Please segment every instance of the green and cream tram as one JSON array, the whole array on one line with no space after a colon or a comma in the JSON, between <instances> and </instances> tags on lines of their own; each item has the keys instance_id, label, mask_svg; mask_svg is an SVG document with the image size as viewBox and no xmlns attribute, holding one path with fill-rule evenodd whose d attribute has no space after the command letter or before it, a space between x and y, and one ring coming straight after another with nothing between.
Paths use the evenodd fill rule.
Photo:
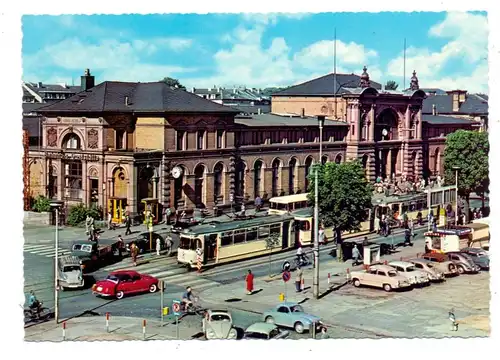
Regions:
<instances>
[{"instance_id":1,"label":"green and cream tram","mask_svg":"<svg viewBox=\"0 0 500 360\"><path fill-rule=\"evenodd\" d=\"M178 251L178 262L194 268L198 266L197 254L201 254L201 267L210 266L223 263L246 259L268 254L270 250L267 239L275 235L277 240L271 250L278 251L289 249L295 247L295 236L294 217L290 215L270 215L246 220L238 220L227 222L197 225L184 230L180 235L180 243Z\"/></svg>"}]
</instances>

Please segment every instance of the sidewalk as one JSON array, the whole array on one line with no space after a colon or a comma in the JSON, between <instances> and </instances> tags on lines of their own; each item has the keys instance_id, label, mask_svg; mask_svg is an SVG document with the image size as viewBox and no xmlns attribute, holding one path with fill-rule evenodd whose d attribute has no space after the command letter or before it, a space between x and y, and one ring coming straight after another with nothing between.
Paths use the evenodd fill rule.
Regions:
<instances>
[{"instance_id":1,"label":"sidewalk","mask_svg":"<svg viewBox=\"0 0 500 360\"><path fill-rule=\"evenodd\" d=\"M110 341L123 340L177 340L175 321L173 317L165 317L163 328L160 320L146 320L146 336L143 335L143 319L130 317L110 317L109 324L109 332L106 331L106 320L104 316L95 316L93 317L84 317L71 319L66 321L65 338L66 341L100 341L106 340ZM25 328L25 341L63 341L63 323L56 324L54 320ZM197 335L200 331L200 326L194 328L179 320L179 339L183 340L197 338Z\"/></svg>"}]
</instances>

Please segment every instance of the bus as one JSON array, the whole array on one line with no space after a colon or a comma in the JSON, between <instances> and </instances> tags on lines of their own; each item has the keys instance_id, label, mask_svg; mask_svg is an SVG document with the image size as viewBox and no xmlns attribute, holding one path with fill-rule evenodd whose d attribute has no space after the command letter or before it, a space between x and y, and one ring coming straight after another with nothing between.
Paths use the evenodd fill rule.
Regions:
<instances>
[{"instance_id":1,"label":"bus","mask_svg":"<svg viewBox=\"0 0 500 360\"><path fill-rule=\"evenodd\" d=\"M308 193L297 194L284 196L274 197L269 200L269 207L268 214L277 214L281 215L285 214L290 213L297 210L307 208L308 206Z\"/></svg>"},{"instance_id":2,"label":"bus","mask_svg":"<svg viewBox=\"0 0 500 360\"><path fill-rule=\"evenodd\" d=\"M177 258L178 262L193 268L198 268L198 253L201 258L201 267L211 266L256 257L267 254L271 251L281 251L290 249L295 247L295 229L293 225L294 219L292 215L270 215L244 220L237 220L226 222L197 225L186 229L181 232ZM276 242L271 246L268 241L272 236Z\"/></svg>"}]
</instances>

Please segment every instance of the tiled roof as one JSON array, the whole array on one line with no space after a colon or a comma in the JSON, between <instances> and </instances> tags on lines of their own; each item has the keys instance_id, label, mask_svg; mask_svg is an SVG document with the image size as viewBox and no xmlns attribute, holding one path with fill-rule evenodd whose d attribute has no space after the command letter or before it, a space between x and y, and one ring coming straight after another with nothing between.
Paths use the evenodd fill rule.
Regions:
<instances>
[{"instance_id":1,"label":"tiled roof","mask_svg":"<svg viewBox=\"0 0 500 360\"><path fill-rule=\"evenodd\" d=\"M332 73L291 87L282 91L273 94L273 96L282 96L295 95L299 96L304 95L332 95L335 93L334 88L334 74ZM336 74L336 88L337 94L349 93L349 88L355 88L359 87L360 81L360 76L353 74ZM381 84L370 80L370 86L378 90L382 88Z\"/></svg>"},{"instance_id":2,"label":"tiled roof","mask_svg":"<svg viewBox=\"0 0 500 360\"><path fill-rule=\"evenodd\" d=\"M224 106L202 98L196 95L181 89L172 88L162 82L141 83L137 83L106 81L86 91L81 92L69 98L54 104L51 104L40 109L40 112L133 112L202 112L225 113L238 113L239 111L228 106ZM126 104L126 97L128 97L128 107Z\"/></svg>"},{"instance_id":3,"label":"tiled roof","mask_svg":"<svg viewBox=\"0 0 500 360\"><path fill-rule=\"evenodd\" d=\"M433 104L436 104L436 110L438 114L451 114L455 113L470 114L488 114L488 100L479 95L473 94L466 94L466 100L460 107L458 112L453 112L453 99L452 95L445 94L447 95L438 95L428 96L423 102L422 112L426 114L432 114L433 110Z\"/></svg>"},{"instance_id":4,"label":"tiled roof","mask_svg":"<svg viewBox=\"0 0 500 360\"><path fill-rule=\"evenodd\" d=\"M235 123L238 124L251 127L278 126L318 126L318 119L315 117L304 117L304 118L297 116L284 116L268 113L270 114L264 114L248 116L239 116L235 117ZM326 119L324 125L325 126L348 126L345 122L337 121Z\"/></svg>"},{"instance_id":5,"label":"tiled roof","mask_svg":"<svg viewBox=\"0 0 500 360\"><path fill-rule=\"evenodd\" d=\"M35 111L38 109L48 104L44 103L23 103L22 105L24 114L36 112Z\"/></svg>"},{"instance_id":6,"label":"tiled roof","mask_svg":"<svg viewBox=\"0 0 500 360\"><path fill-rule=\"evenodd\" d=\"M30 89L40 94L44 92L49 92L72 93L76 93L80 91L80 86L73 86L58 84L53 84L33 83L25 83Z\"/></svg>"},{"instance_id":7,"label":"tiled roof","mask_svg":"<svg viewBox=\"0 0 500 360\"><path fill-rule=\"evenodd\" d=\"M220 99L224 100L231 99L254 100L254 101L265 100L269 100L269 96L264 95L261 91L257 89L241 88L213 88L209 89L203 88L193 88L192 92L198 95L215 95L215 99Z\"/></svg>"},{"instance_id":8,"label":"tiled roof","mask_svg":"<svg viewBox=\"0 0 500 360\"><path fill-rule=\"evenodd\" d=\"M260 108L261 113L269 113L271 110L271 105L236 105L238 106L233 106L233 108L237 109L244 113L258 113L258 112Z\"/></svg>"},{"instance_id":9,"label":"tiled roof","mask_svg":"<svg viewBox=\"0 0 500 360\"><path fill-rule=\"evenodd\" d=\"M478 122L476 121L467 119L441 115L431 115L423 114L422 116L422 120L427 123L433 125L459 124L478 124Z\"/></svg>"},{"instance_id":10,"label":"tiled roof","mask_svg":"<svg viewBox=\"0 0 500 360\"><path fill-rule=\"evenodd\" d=\"M429 94L430 93L435 93L437 95L445 95L447 94L446 91L438 88L420 88L421 91L422 89L425 93Z\"/></svg>"}]
</instances>

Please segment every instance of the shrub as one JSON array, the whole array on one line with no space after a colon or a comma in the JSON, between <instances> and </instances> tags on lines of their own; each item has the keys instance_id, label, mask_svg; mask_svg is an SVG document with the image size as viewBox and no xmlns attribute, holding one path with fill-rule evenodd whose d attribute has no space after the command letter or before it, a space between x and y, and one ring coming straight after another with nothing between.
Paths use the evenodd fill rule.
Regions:
<instances>
[{"instance_id":1,"label":"shrub","mask_svg":"<svg viewBox=\"0 0 500 360\"><path fill-rule=\"evenodd\" d=\"M38 212L48 212L51 210L50 201L49 199L41 195L37 196L33 203L33 211Z\"/></svg>"},{"instance_id":2,"label":"shrub","mask_svg":"<svg viewBox=\"0 0 500 360\"><path fill-rule=\"evenodd\" d=\"M84 204L80 203L80 204L72 206L69 211L68 217L67 219L67 223L72 226L77 226L79 225L86 220L88 210Z\"/></svg>"}]
</instances>

